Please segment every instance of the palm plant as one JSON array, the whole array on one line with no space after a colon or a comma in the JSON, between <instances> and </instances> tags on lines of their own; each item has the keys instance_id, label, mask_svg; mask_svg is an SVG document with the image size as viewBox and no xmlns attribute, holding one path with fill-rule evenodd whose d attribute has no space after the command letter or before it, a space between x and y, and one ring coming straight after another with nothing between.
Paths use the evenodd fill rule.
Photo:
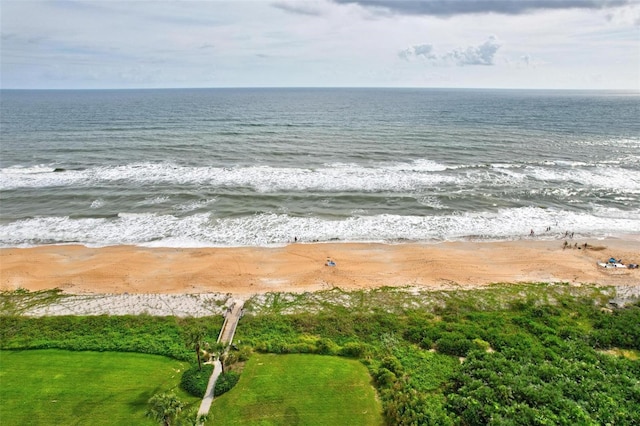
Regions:
<instances>
[{"instance_id":1,"label":"palm plant","mask_svg":"<svg viewBox=\"0 0 640 426\"><path fill-rule=\"evenodd\" d=\"M148 402L150 406L146 415L160 423L164 426L170 426L171 423L184 408L184 404L179 400L175 394L171 393L159 393L161 394L156 394L151 397Z\"/></svg>"}]
</instances>

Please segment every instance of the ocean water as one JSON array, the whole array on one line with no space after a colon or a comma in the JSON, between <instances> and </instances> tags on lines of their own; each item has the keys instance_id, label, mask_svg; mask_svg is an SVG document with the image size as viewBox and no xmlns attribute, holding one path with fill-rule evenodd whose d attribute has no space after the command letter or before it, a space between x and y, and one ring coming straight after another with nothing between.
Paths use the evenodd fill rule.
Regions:
<instances>
[{"instance_id":1,"label":"ocean water","mask_svg":"<svg viewBox=\"0 0 640 426\"><path fill-rule=\"evenodd\" d=\"M638 93L608 92L411 89L183 89L173 90L44 91L0 91L0 247L71 243L99 246L122 244L176 247L213 246L270 246L296 241L379 241L506 240L528 238L532 229L538 238L561 238L567 230L577 237L599 238L619 234L640 234L640 97Z\"/></svg>"}]
</instances>

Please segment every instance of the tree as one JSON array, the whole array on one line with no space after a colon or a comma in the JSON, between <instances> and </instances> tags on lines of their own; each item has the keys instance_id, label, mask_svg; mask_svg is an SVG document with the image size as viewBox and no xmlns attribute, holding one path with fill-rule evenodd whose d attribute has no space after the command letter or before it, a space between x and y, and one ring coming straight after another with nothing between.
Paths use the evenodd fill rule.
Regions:
<instances>
[{"instance_id":1,"label":"tree","mask_svg":"<svg viewBox=\"0 0 640 426\"><path fill-rule=\"evenodd\" d=\"M203 328L195 326L191 326L185 330L185 340L188 347L193 348L196 352L199 370L202 370L201 351L202 342L205 336L205 332Z\"/></svg>"},{"instance_id":2,"label":"tree","mask_svg":"<svg viewBox=\"0 0 640 426\"><path fill-rule=\"evenodd\" d=\"M198 415L198 407L194 407L189 410L181 414L181 415L176 422L176 426L201 426L205 424L209 419L208 414Z\"/></svg>"},{"instance_id":3,"label":"tree","mask_svg":"<svg viewBox=\"0 0 640 426\"><path fill-rule=\"evenodd\" d=\"M159 393L161 394L156 394L150 398L148 402L150 406L146 414L147 416L159 422L165 426L170 426L172 420L174 420L184 407L184 404L179 400L175 394L171 393Z\"/></svg>"}]
</instances>

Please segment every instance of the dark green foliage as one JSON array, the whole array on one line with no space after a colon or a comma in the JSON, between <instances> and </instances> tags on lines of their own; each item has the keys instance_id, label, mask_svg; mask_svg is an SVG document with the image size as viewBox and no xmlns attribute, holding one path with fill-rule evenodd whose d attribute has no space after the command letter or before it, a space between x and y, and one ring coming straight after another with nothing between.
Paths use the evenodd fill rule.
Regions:
<instances>
[{"instance_id":1,"label":"dark green foliage","mask_svg":"<svg viewBox=\"0 0 640 426\"><path fill-rule=\"evenodd\" d=\"M386 315L372 309L373 313L347 313L342 309L315 314L301 314L264 318L256 317L241 325L238 335L256 342L258 349L277 352L312 351L362 357L370 370L382 401L388 424L634 424L640 422L637 408L640 404L640 363L595 352L594 348L603 347L638 348L640 321L638 306L612 312L601 311L596 299L558 295L554 303L543 302L544 297L525 297L497 310L485 310L478 307L478 301L459 293L449 298L446 306L434 310L440 317L424 311L407 311L402 315ZM467 357L462 365L457 357Z\"/></svg>"},{"instance_id":2,"label":"dark green foliage","mask_svg":"<svg viewBox=\"0 0 640 426\"><path fill-rule=\"evenodd\" d=\"M88 350L99 351L135 352L161 355L188 361L195 360L195 353L186 344L183 330L188 327L197 325L205 330L206 339L215 342L218 333L222 323L222 318L191 318L178 320L174 317L154 317L146 315L134 316L60 316L33 318L14 316L0 317L0 344L2 349L42 349L53 348L80 351Z\"/></svg>"},{"instance_id":3,"label":"dark green foliage","mask_svg":"<svg viewBox=\"0 0 640 426\"><path fill-rule=\"evenodd\" d=\"M398 358L392 355L390 355L383 358L380 365L382 369L383 368L388 370L396 375L401 375L404 371L403 365Z\"/></svg>"},{"instance_id":4,"label":"dark green foliage","mask_svg":"<svg viewBox=\"0 0 640 426\"><path fill-rule=\"evenodd\" d=\"M224 365L229 366L239 362L246 362L250 357L252 353L251 347L245 345L240 347L233 345L229 350L224 358Z\"/></svg>"},{"instance_id":5,"label":"dark green foliage","mask_svg":"<svg viewBox=\"0 0 640 426\"><path fill-rule=\"evenodd\" d=\"M202 398L207 390L207 386L212 373L213 373L213 365L209 364L204 364L201 369L196 365L194 365L190 368L182 373L182 377L180 380L180 387L190 394L199 398Z\"/></svg>"},{"instance_id":6,"label":"dark green foliage","mask_svg":"<svg viewBox=\"0 0 640 426\"><path fill-rule=\"evenodd\" d=\"M338 353L338 347L331 339L325 338L320 338L316 343L317 353L327 355L334 355Z\"/></svg>"},{"instance_id":7,"label":"dark green foliage","mask_svg":"<svg viewBox=\"0 0 640 426\"><path fill-rule=\"evenodd\" d=\"M338 350L338 355L347 357L358 358L364 357L368 352L368 347L366 344L359 342L347 342Z\"/></svg>"},{"instance_id":8,"label":"dark green foliage","mask_svg":"<svg viewBox=\"0 0 640 426\"><path fill-rule=\"evenodd\" d=\"M640 306L636 305L621 310L617 310L611 313L602 312L597 318L593 326L594 328L591 334L590 339L593 345L599 348L619 347L640 350Z\"/></svg>"},{"instance_id":9,"label":"dark green foliage","mask_svg":"<svg viewBox=\"0 0 640 426\"><path fill-rule=\"evenodd\" d=\"M550 361L533 357L526 362L508 359L500 353L471 352L446 394L448 401L447 408L457 415L464 424L489 424L493 423L530 424L637 424L640 420L640 413L637 409L640 403L640 368L631 361L598 354L586 347L566 347L567 357Z\"/></svg>"},{"instance_id":10,"label":"dark green foliage","mask_svg":"<svg viewBox=\"0 0 640 426\"><path fill-rule=\"evenodd\" d=\"M175 394L171 393L160 393L152 396L148 401L149 407L146 415L164 426L169 426L174 419L178 416L184 407L184 404L179 400Z\"/></svg>"},{"instance_id":11,"label":"dark green foliage","mask_svg":"<svg viewBox=\"0 0 640 426\"><path fill-rule=\"evenodd\" d=\"M471 340L460 334L456 333L449 333L449 334L439 339L435 342L435 346L438 352L445 354L463 357L466 356L473 346Z\"/></svg>"},{"instance_id":12,"label":"dark green foliage","mask_svg":"<svg viewBox=\"0 0 640 426\"><path fill-rule=\"evenodd\" d=\"M383 388L387 387L391 387L397 380L397 376L391 371L386 368L380 368L375 376L376 381L379 387Z\"/></svg>"},{"instance_id":13,"label":"dark green foliage","mask_svg":"<svg viewBox=\"0 0 640 426\"><path fill-rule=\"evenodd\" d=\"M240 377L239 373L232 371L228 371L220 374L216 382L214 390L214 396L219 396L227 392L233 388L237 383Z\"/></svg>"}]
</instances>

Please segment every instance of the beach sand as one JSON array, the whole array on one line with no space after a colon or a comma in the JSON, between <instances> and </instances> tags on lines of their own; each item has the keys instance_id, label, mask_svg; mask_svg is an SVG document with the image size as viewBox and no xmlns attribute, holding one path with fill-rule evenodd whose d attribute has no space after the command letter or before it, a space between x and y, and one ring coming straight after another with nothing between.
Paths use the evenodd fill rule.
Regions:
<instances>
[{"instance_id":1,"label":"beach sand","mask_svg":"<svg viewBox=\"0 0 640 426\"><path fill-rule=\"evenodd\" d=\"M0 249L0 287L3 291L23 288L31 291L58 288L69 294L195 294L214 293L229 294L240 297L269 292L296 292L313 291L337 287L347 290L374 288L384 286L406 286L427 288L442 288L452 286L480 286L492 283L546 282L592 283L602 285L640 285L640 270L600 268L595 262L614 257L626 263L640 263L640 237L629 237L600 240L569 240L571 248L563 249L563 240L546 241L533 239L503 242L449 242L426 244L297 243L282 247L260 248L149 248L134 246L118 246L95 248L73 245L61 245ZM325 266L328 257L335 261L336 266ZM586 249L573 248L574 244L583 247L585 242L590 246Z\"/></svg>"}]
</instances>

